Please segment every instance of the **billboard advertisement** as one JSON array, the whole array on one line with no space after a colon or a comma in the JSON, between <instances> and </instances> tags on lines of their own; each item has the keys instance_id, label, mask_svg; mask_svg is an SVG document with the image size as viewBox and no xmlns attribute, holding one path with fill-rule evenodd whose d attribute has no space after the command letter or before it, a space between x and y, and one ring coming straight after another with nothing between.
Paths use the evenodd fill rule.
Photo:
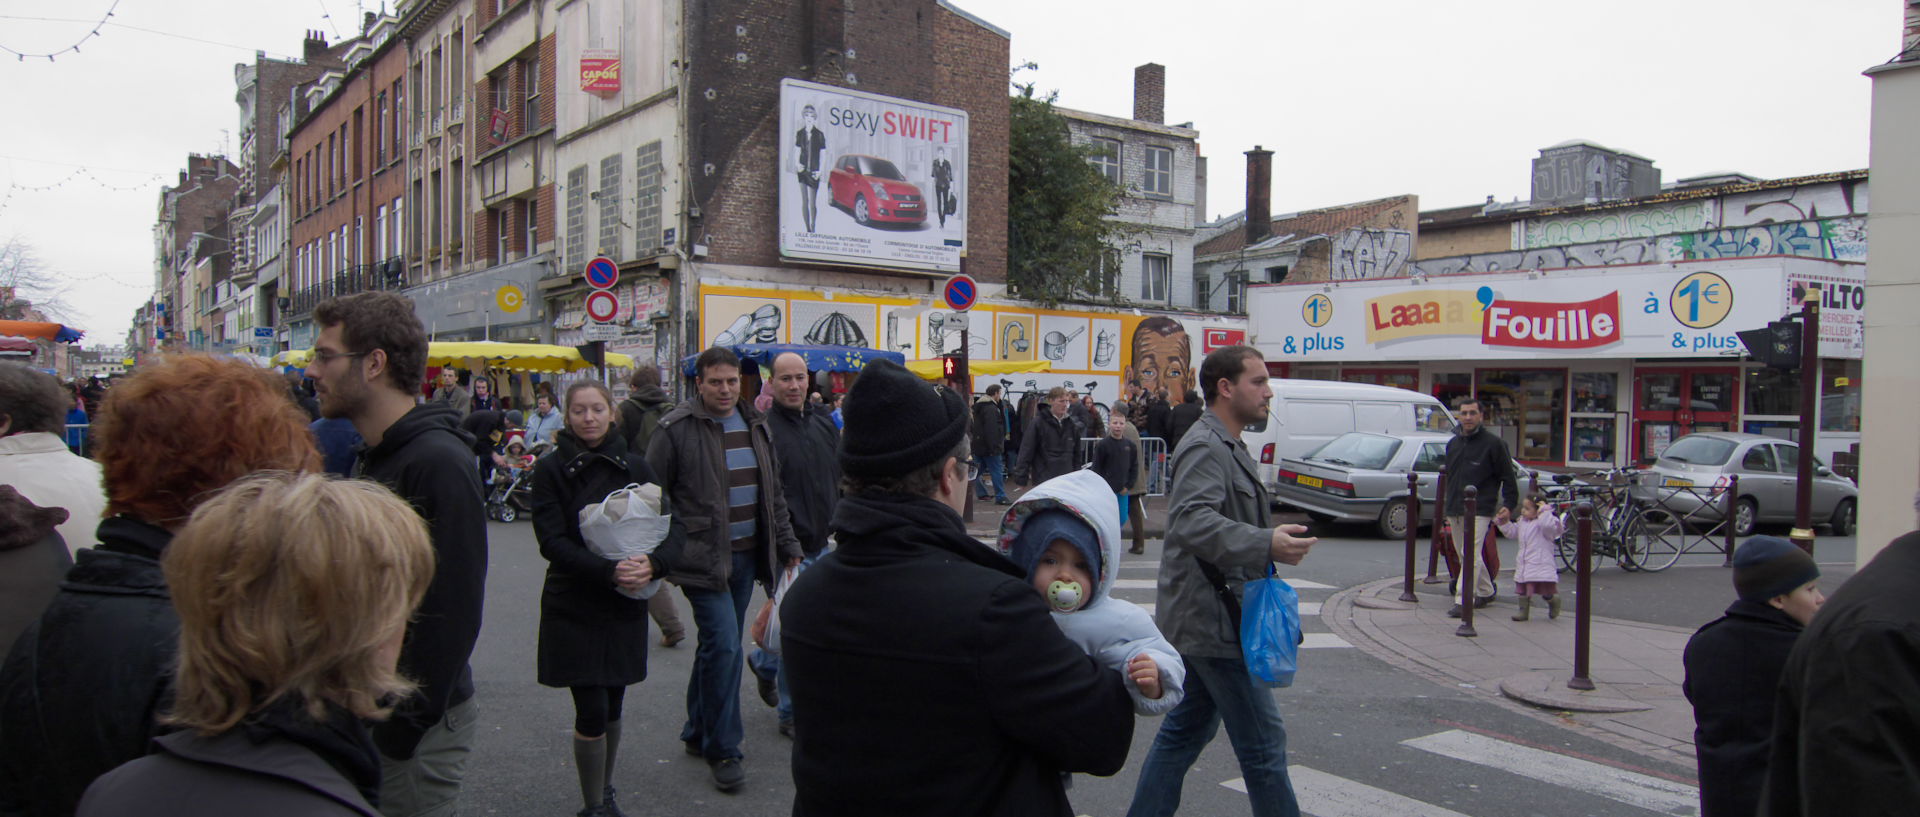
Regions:
<instances>
[{"instance_id":1,"label":"billboard advertisement","mask_svg":"<svg viewBox=\"0 0 1920 817\"><path fill-rule=\"evenodd\" d=\"M782 83L777 177L779 186L779 251L786 258L942 273L957 272L966 237L968 117L965 111L787 78Z\"/></svg>"}]
</instances>

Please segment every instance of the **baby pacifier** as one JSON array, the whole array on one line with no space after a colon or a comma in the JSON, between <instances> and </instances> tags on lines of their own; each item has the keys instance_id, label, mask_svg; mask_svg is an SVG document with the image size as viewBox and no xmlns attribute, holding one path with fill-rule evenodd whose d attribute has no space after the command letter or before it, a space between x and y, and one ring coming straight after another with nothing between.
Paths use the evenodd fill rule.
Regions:
<instances>
[{"instance_id":1,"label":"baby pacifier","mask_svg":"<svg viewBox=\"0 0 1920 817\"><path fill-rule=\"evenodd\" d=\"M1079 605L1082 599L1083 589L1079 582L1073 582L1056 580L1049 584L1046 595L1051 606L1056 610L1062 612L1069 612L1075 610Z\"/></svg>"}]
</instances>

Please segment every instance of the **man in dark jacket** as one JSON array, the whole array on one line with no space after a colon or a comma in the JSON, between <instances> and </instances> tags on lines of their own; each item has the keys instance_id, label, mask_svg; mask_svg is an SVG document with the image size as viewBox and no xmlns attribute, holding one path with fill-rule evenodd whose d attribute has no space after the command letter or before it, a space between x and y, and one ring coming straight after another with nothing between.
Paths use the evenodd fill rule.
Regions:
<instances>
[{"instance_id":1,"label":"man in dark jacket","mask_svg":"<svg viewBox=\"0 0 1920 817\"><path fill-rule=\"evenodd\" d=\"M1001 398L1001 387L995 384L988 386L983 396L974 403L971 432L973 455L979 470L979 476L975 484L976 498L983 501L988 498L988 488L990 482L998 505L1011 505L1005 490L1005 469L1004 454L1006 449L1008 428L1005 408Z\"/></svg>"},{"instance_id":2,"label":"man in dark jacket","mask_svg":"<svg viewBox=\"0 0 1920 817\"><path fill-rule=\"evenodd\" d=\"M636 366L629 380L630 394L618 405L619 419L616 427L626 440L629 452L644 459L653 435L657 430L661 419L673 405L660 385L660 371L650 363ZM672 648L685 639L685 628L672 595L664 592L656 592L648 601L649 614L661 632L661 645Z\"/></svg>"},{"instance_id":3,"label":"man in dark jacket","mask_svg":"<svg viewBox=\"0 0 1920 817\"><path fill-rule=\"evenodd\" d=\"M1794 644L1824 599L1815 585L1820 574L1811 556L1784 539L1758 535L1741 544L1733 557L1733 580L1739 597L1720 618L1700 628L1688 642L1683 657L1685 672L1683 691L1693 707L1696 721L1695 742L1703 817L1750 817L1758 813L1781 673Z\"/></svg>"},{"instance_id":4,"label":"man in dark jacket","mask_svg":"<svg viewBox=\"0 0 1920 817\"><path fill-rule=\"evenodd\" d=\"M746 782L740 743L743 733L739 694L743 661L742 638L754 581L771 582L782 564L798 564L804 554L792 528L776 452L765 418L740 399L740 360L730 349L715 347L702 352L696 361L698 395L667 412L649 445L648 458L675 515L685 523L689 535L682 558L670 580L683 588L699 631L698 648L686 695L688 719L680 735L687 752L707 759L716 789L735 792Z\"/></svg>"},{"instance_id":5,"label":"man in dark jacket","mask_svg":"<svg viewBox=\"0 0 1920 817\"><path fill-rule=\"evenodd\" d=\"M324 301L313 310L320 332L313 345L313 365L323 416L349 418L365 440L355 475L382 483L408 502L427 523L436 555L435 576L409 627L399 661L402 673L420 684L416 692L400 704L391 718L372 727L383 765L381 809L389 817L453 814L476 733L474 686L468 663L481 627L488 561L483 492L474 464L474 439L459 429L461 415L445 401L415 406L414 394L424 377L428 340L410 299L390 292L370 292Z\"/></svg>"},{"instance_id":6,"label":"man in dark jacket","mask_svg":"<svg viewBox=\"0 0 1920 817\"><path fill-rule=\"evenodd\" d=\"M1460 587L1457 602L1447 613L1450 617L1460 617L1463 604L1472 603L1477 608L1484 607L1494 599L1495 587L1480 543L1494 524L1508 521L1512 509L1518 505L1517 473L1505 441L1484 428L1484 406L1480 400L1471 397L1458 402L1455 414L1458 424L1455 435L1448 440L1443 461L1446 477L1445 515L1462 557L1475 559L1474 587ZM1474 542L1458 541L1464 534L1464 490L1469 484L1477 488Z\"/></svg>"},{"instance_id":7,"label":"man in dark jacket","mask_svg":"<svg viewBox=\"0 0 1920 817\"><path fill-rule=\"evenodd\" d=\"M1148 398L1146 405L1146 425L1141 431L1148 436L1161 438L1168 441L1168 452L1172 450L1170 423L1171 408L1166 390L1162 389Z\"/></svg>"},{"instance_id":8,"label":"man in dark jacket","mask_svg":"<svg viewBox=\"0 0 1920 817\"><path fill-rule=\"evenodd\" d=\"M1123 766L1135 720L1122 679L1065 638L1050 620L1047 605L1010 562L968 534L958 512L966 502L969 411L959 395L919 379L897 364L881 360L866 367L845 403L846 435L839 458L850 488L832 522L839 546L799 578L781 606L783 658L793 692L797 728L793 755L794 815L1071 815L1062 772L1111 775Z\"/></svg>"},{"instance_id":9,"label":"man in dark jacket","mask_svg":"<svg viewBox=\"0 0 1920 817\"><path fill-rule=\"evenodd\" d=\"M1175 451L1186 433L1200 418L1204 410L1200 395L1195 391L1188 391L1184 402L1178 406L1172 407L1169 411L1166 431L1167 447L1169 452Z\"/></svg>"},{"instance_id":10,"label":"man in dark jacket","mask_svg":"<svg viewBox=\"0 0 1920 817\"><path fill-rule=\"evenodd\" d=\"M1826 601L1790 653L1780 683L1761 813L1770 817L1887 817L1912 814L1920 798L1920 594L1920 530L1895 539Z\"/></svg>"},{"instance_id":11,"label":"man in dark jacket","mask_svg":"<svg viewBox=\"0 0 1920 817\"><path fill-rule=\"evenodd\" d=\"M1026 430L1014 471L1015 483L1031 486L1076 469L1082 463L1078 455L1080 440L1087 432L1087 426L1070 415L1071 398L1064 387L1055 387L1046 396L1046 410L1038 410Z\"/></svg>"},{"instance_id":12,"label":"man in dark jacket","mask_svg":"<svg viewBox=\"0 0 1920 817\"><path fill-rule=\"evenodd\" d=\"M771 376L773 403L767 418L779 464L791 525L805 556L803 563L816 561L828 546L829 523L839 498L841 473L837 457L840 433L819 405L811 404L806 397L809 374L803 356L789 352L774 358ZM756 675L762 700L776 707L780 733L792 736L792 703L777 654L757 649L751 653L749 662Z\"/></svg>"}]
</instances>

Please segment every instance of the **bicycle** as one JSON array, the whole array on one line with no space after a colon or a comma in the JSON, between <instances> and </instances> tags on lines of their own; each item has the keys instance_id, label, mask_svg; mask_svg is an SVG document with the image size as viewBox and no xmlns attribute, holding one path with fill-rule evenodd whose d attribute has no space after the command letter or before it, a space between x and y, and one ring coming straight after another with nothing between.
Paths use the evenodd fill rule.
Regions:
<instances>
[{"instance_id":1,"label":"bicycle","mask_svg":"<svg viewBox=\"0 0 1920 817\"><path fill-rule=\"evenodd\" d=\"M1684 547L1684 520L1654 502L1647 481L1656 475L1627 469L1613 469L1585 475L1604 480L1605 484L1572 485L1573 475L1556 475L1553 485L1542 489L1567 527L1556 541L1556 554L1561 572L1575 569L1578 558L1575 502L1585 497L1594 502L1591 550L1592 569L1599 569L1603 558L1613 558L1624 571L1663 571L1676 563ZM1614 487L1620 481L1627 482L1625 487Z\"/></svg>"}]
</instances>

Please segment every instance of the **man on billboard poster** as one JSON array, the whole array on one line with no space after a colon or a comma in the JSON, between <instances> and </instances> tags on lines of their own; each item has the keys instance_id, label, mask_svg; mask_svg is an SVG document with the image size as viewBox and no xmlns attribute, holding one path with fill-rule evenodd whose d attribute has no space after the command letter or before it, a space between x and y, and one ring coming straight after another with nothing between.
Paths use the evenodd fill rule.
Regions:
<instances>
[{"instance_id":1,"label":"man on billboard poster","mask_svg":"<svg viewBox=\"0 0 1920 817\"><path fill-rule=\"evenodd\" d=\"M957 202L951 197L950 190L953 177L953 169L945 147L936 147L936 155L932 165L932 177L936 188L935 206L940 225L944 227L947 216L955 212Z\"/></svg>"},{"instance_id":2,"label":"man on billboard poster","mask_svg":"<svg viewBox=\"0 0 1920 817\"><path fill-rule=\"evenodd\" d=\"M795 133L795 166L798 179L801 186L800 197L806 232L815 232L817 216L817 197L820 181L821 159L826 146L824 134L816 127L817 115L813 105L806 105L801 112L802 125Z\"/></svg>"}]
</instances>

